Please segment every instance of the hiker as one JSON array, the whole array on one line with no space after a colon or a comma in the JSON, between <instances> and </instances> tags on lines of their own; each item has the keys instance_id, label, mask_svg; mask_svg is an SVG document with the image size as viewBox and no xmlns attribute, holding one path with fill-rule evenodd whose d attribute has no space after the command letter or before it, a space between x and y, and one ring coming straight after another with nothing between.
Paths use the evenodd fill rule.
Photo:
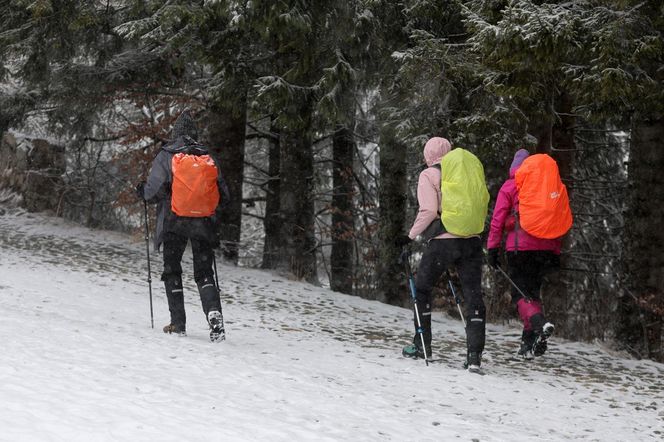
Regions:
<instances>
[{"instance_id":1,"label":"hiker","mask_svg":"<svg viewBox=\"0 0 664 442\"><path fill-rule=\"evenodd\" d=\"M164 283L170 312L170 323L163 328L164 333L186 334L186 319L184 303L181 260L187 244L190 240L193 254L194 278L197 284L204 313L210 328L210 338L213 342L225 339L220 297L213 268L214 248L218 247L217 224L221 209L229 202L229 194L218 164L209 154L206 147L197 142L198 134L194 120L188 111L184 111L177 119L172 130L170 141L162 147L153 162L147 181L139 183L136 187L137 196L149 202L157 204L157 218L154 244L156 251L163 244L164 269L161 278Z\"/></svg>"},{"instance_id":2,"label":"hiker","mask_svg":"<svg viewBox=\"0 0 664 442\"><path fill-rule=\"evenodd\" d=\"M466 364L470 371L478 371L481 364L481 358L485 343L485 307L481 290L481 272L483 256L481 240L478 233L452 234L444 218L441 222L441 207L444 214L445 191L441 187L441 160L452 152L464 153L473 157L481 170L481 182L484 183L484 173L478 160L471 153L459 148L453 151L448 140L441 137L434 137L427 141L424 148L424 158L428 167L419 174L417 190L419 209L415 220L408 234L397 237L396 242L397 247L404 247L421 235L428 242L419 265L415 283L417 311L414 321L416 331L412 344L403 348L403 355L409 357L430 357L432 336L431 321L432 289L448 268L454 266L459 274L465 301L467 348ZM489 196L485 185L484 192L476 192L482 201L483 207L479 216L479 234L483 230ZM418 313L424 345L424 350L418 331Z\"/></svg>"},{"instance_id":3,"label":"hiker","mask_svg":"<svg viewBox=\"0 0 664 442\"><path fill-rule=\"evenodd\" d=\"M507 273L513 282L511 294L513 303L523 324L521 344L517 355L527 359L544 354L547 349L547 340L554 330L554 325L545 321L540 293L544 275L559 267L561 246L562 241L560 237L550 239L535 237L519 224L519 194L515 177L523 162L530 156L527 150L521 149L515 153L509 171L509 177L500 188L493 212L487 244L489 266L499 269L503 236L506 232L505 246L507 261Z\"/></svg>"}]
</instances>

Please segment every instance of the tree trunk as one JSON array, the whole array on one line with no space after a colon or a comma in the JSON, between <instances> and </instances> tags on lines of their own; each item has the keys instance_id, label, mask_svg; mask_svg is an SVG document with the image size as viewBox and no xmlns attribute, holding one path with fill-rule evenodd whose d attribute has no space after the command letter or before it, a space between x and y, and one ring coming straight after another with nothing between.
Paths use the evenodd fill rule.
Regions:
<instances>
[{"instance_id":1,"label":"tree trunk","mask_svg":"<svg viewBox=\"0 0 664 442\"><path fill-rule=\"evenodd\" d=\"M625 292L620 301L618 336L630 352L641 357L646 357L664 362L664 354L662 346L662 322L664 314L664 229L660 228L664 216L664 136L664 117L654 120L638 120L634 122L632 131L630 155L628 167L629 197L624 217L625 221L624 238Z\"/></svg>"},{"instance_id":2,"label":"tree trunk","mask_svg":"<svg viewBox=\"0 0 664 442\"><path fill-rule=\"evenodd\" d=\"M243 195L242 189L243 181L246 116L246 100L244 94L238 94L238 101L225 106L219 104L212 106L207 130L209 147L212 154L219 160L222 173L230 192L230 205L223 211L220 228L220 233L224 257L236 265L239 257L238 253L241 236L242 203Z\"/></svg>"},{"instance_id":3,"label":"tree trunk","mask_svg":"<svg viewBox=\"0 0 664 442\"><path fill-rule=\"evenodd\" d=\"M280 145L279 138L269 138L268 165L268 182L266 188L266 200L264 220L264 233L265 237L264 242L263 256L261 268L266 269L276 269L278 262L278 256L280 245L280 231L281 225L280 202ZM270 133L279 136L279 130L273 123L270 128Z\"/></svg>"},{"instance_id":4,"label":"tree trunk","mask_svg":"<svg viewBox=\"0 0 664 442\"><path fill-rule=\"evenodd\" d=\"M562 93L555 99L555 110L559 119L554 124L543 122L531 124L531 134L537 138L536 153L546 153L550 155L556 160L562 181L568 187L568 195L572 198L573 184L570 180L574 156L574 128L575 120L572 115L572 101L568 94ZM548 276L542 288L541 295L544 303L547 320L555 323L562 336L573 337L577 336L576 328L586 326L582 319L580 324L573 318L585 318L582 312L575 311L580 305L577 299L570 298L567 286L564 280L563 280L558 273ZM567 268L567 257L563 254L561 258L561 268Z\"/></svg>"},{"instance_id":5,"label":"tree trunk","mask_svg":"<svg viewBox=\"0 0 664 442\"><path fill-rule=\"evenodd\" d=\"M386 125L381 129L380 140L380 160L379 217L379 259L377 271L378 291L376 297L379 301L397 305L406 305L408 291L404 287L406 282L403 276L403 269L398 260L401 250L394 245L395 238L399 235L405 233L404 219L406 211L407 167L406 147L397 141L393 128Z\"/></svg>"},{"instance_id":6,"label":"tree trunk","mask_svg":"<svg viewBox=\"0 0 664 442\"><path fill-rule=\"evenodd\" d=\"M303 279L312 283L318 283L316 260L315 220L313 195L314 189L314 177L311 120L311 109L307 106L297 106L296 112L289 118L298 122L286 128L282 128L280 140L280 211L281 215L280 238L280 247L277 268L288 271L297 279Z\"/></svg>"},{"instance_id":7,"label":"tree trunk","mask_svg":"<svg viewBox=\"0 0 664 442\"><path fill-rule=\"evenodd\" d=\"M331 274L330 285L332 290L348 294L353 293L353 241L354 233L353 200L354 190L352 169L353 165L353 152L355 147L351 130L346 126L339 125L333 136L333 186L332 209L332 246L330 259L331 267Z\"/></svg>"}]
</instances>

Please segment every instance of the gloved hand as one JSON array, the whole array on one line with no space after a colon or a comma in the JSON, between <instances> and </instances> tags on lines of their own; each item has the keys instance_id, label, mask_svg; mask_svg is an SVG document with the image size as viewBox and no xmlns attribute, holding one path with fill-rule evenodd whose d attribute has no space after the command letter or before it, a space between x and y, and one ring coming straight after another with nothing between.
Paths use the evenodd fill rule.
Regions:
<instances>
[{"instance_id":1,"label":"gloved hand","mask_svg":"<svg viewBox=\"0 0 664 442\"><path fill-rule=\"evenodd\" d=\"M139 199L144 200L144 193L145 181L142 181L138 183L135 188L135 194L137 195Z\"/></svg>"},{"instance_id":2,"label":"gloved hand","mask_svg":"<svg viewBox=\"0 0 664 442\"><path fill-rule=\"evenodd\" d=\"M398 236L397 237L394 242L397 247L402 248L407 245L412 241L408 236L408 235L403 234Z\"/></svg>"},{"instance_id":3,"label":"gloved hand","mask_svg":"<svg viewBox=\"0 0 664 442\"><path fill-rule=\"evenodd\" d=\"M488 261L489 265L495 269L499 269L499 260L501 249L499 248L490 248L492 249L488 249Z\"/></svg>"}]
</instances>

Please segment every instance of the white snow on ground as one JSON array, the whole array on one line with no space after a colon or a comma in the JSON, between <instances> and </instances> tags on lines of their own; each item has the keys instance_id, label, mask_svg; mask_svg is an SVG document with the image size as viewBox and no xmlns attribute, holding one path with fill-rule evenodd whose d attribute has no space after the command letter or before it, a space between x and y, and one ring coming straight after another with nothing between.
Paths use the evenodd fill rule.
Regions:
<instances>
[{"instance_id":1,"label":"white snow on ground","mask_svg":"<svg viewBox=\"0 0 664 442\"><path fill-rule=\"evenodd\" d=\"M227 341L211 344L191 274L191 257L184 262L188 337L176 337L160 332L169 317L160 277L161 255L152 255L155 328L151 329L144 239L85 229L55 218L0 207L0 441L469 441L550 441L559 440L642 441L664 439L664 365L613 357L596 346L553 339L548 354L530 363L513 359L519 334L518 329L489 325L483 377L461 370L464 348L461 322L440 314L434 315L434 345L441 362L429 365L400 357L401 347L411 339L411 311L320 289L266 272L219 265L219 276L227 328Z\"/></svg>"}]
</instances>

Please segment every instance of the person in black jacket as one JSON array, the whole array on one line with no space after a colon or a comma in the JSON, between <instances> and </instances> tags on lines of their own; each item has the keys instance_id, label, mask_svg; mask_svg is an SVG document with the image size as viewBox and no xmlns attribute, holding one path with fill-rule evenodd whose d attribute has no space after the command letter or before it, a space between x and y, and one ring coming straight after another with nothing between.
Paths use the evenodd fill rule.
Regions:
<instances>
[{"instance_id":1,"label":"person in black jacket","mask_svg":"<svg viewBox=\"0 0 664 442\"><path fill-rule=\"evenodd\" d=\"M196 141L198 133L195 123L189 112L185 110L177 119L172 130L170 141L162 147L153 162L147 181L138 185L136 189L138 196L148 202L157 204L157 219L154 246L157 251L163 243L163 256L164 268L161 278L164 282L171 318L170 323L163 328L163 332L186 335L186 319L183 292L181 259L189 240L193 250L194 278L197 284L203 309L210 328L210 337L213 342L224 339L223 321L219 291L215 283L213 265L214 249L219 244L217 231L220 212L228 203L229 199L228 189L223 179L218 163L214 161L217 171L217 185L220 197L214 215L202 217L189 217L179 216L173 212L171 204L171 194L173 178L173 157L179 153L199 155L208 155L208 149Z\"/></svg>"}]
</instances>

